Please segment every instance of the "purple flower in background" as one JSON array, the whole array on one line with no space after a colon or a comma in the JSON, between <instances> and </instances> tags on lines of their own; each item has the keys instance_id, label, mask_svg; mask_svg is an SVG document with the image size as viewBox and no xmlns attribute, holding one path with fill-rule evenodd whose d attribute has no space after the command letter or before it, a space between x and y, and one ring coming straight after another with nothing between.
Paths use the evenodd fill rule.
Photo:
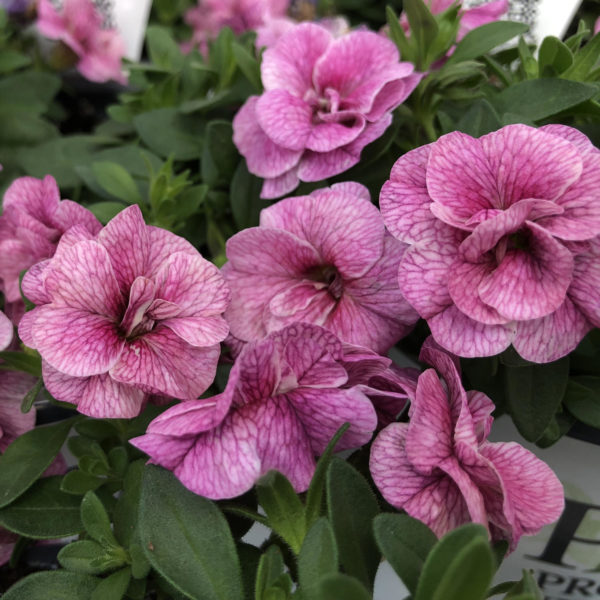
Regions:
<instances>
[{"instance_id":1,"label":"purple flower in background","mask_svg":"<svg viewBox=\"0 0 600 600\"><path fill-rule=\"evenodd\" d=\"M284 18L290 4L290 0L199 0L197 5L186 12L184 17L185 21L193 30L193 35L191 40L183 45L183 52L189 52L196 46L205 55L208 50L208 42L218 36L220 30L225 27L230 27L237 35L249 30L256 29L274 19Z\"/></svg>"},{"instance_id":2,"label":"purple flower in background","mask_svg":"<svg viewBox=\"0 0 600 600\"><path fill-rule=\"evenodd\" d=\"M370 201L368 190L360 184L349 182L318 190L307 196L287 198L261 212L260 226L241 231L228 240L226 248L228 262L222 270L232 290L232 303L226 314L233 336L243 341L259 340L268 333L298 321L312 323L327 328L345 342L362 346L384 353L412 328L418 316L401 295L397 282L397 265L406 247L386 232L380 213Z\"/></svg>"},{"instance_id":3,"label":"purple flower in background","mask_svg":"<svg viewBox=\"0 0 600 600\"><path fill-rule=\"evenodd\" d=\"M396 238L411 245L400 260L399 283L403 294L427 322L436 341L450 352L467 357L496 355L512 344L523 358L537 363L550 362L568 354L593 326L600 326L600 195L600 153L583 134L567 126L551 125L536 129L523 125L511 125L478 139L456 132L443 136L436 142L407 153L398 160L381 192L380 205L386 226Z\"/></svg>"},{"instance_id":4,"label":"purple flower in background","mask_svg":"<svg viewBox=\"0 0 600 600\"><path fill-rule=\"evenodd\" d=\"M35 0L0 0L0 7L7 11L9 13L21 13L26 11L31 5L35 3Z\"/></svg>"},{"instance_id":5,"label":"purple flower in background","mask_svg":"<svg viewBox=\"0 0 600 600\"><path fill-rule=\"evenodd\" d=\"M491 427L494 404L485 394L476 391L464 392L455 361L429 339L423 346L420 359L435 367L420 375L409 413L410 423L394 423L385 428L372 443L370 467L374 482L389 503L425 523L440 537L461 524L472 521L486 526L493 540L507 540L513 550L522 535L532 535L559 517L564 507L563 488L551 469L533 454L516 443L491 443L486 440Z\"/></svg>"},{"instance_id":6,"label":"purple flower in background","mask_svg":"<svg viewBox=\"0 0 600 600\"><path fill-rule=\"evenodd\" d=\"M306 324L294 324L258 342L246 345L233 366L225 392L215 397L178 404L162 414L150 424L145 435L131 440L134 445L148 454L153 462L172 470L186 487L196 493L214 499L235 497L249 490L260 477L272 469L282 472L299 492L307 489L315 469L315 457L321 454L336 431L347 421L351 426L338 443L337 450L359 447L369 441L377 423L375 411L367 396L355 386L347 388L348 375L342 363L343 355L342 344L333 334L319 327Z\"/></svg>"},{"instance_id":7,"label":"purple flower in background","mask_svg":"<svg viewBox=\"0 0 600 600\"><path fill-rule=\"evenodd\" d=\"M76 404L79 412L96 417L126 418L136 416L150 393L191 400L204 392L213 381L220 349L219 343L227 336L228 327L222 315L229 302L229 291L218 269L206 260L185 240L165 230L145 225L139 207L131 206L120 213L94 238L82 227L74 227L63 236L53 259L36 264L23 278L23 289L28 298L39 306L24 315L19 326L19 334L25 344L38 350L42 357L44 382L49 392L58 399Z\"/></svg>"},{"instance_id":8,"label":"purple flower in background","mask_svg":"<svg viewBox=\"0 0 600 600\"><path fill-rule=\"evenodd\" d=\"M353 31L336 39L325 27L312 23L302 23L285 33L274 46L265 50L261 67L262 79L265 91L261 96L251 96L236 115L233 122L235 144L247 162L249 171L265 180L261 194L263 198L277 198L295 189L300 181L319 181L340 173L357 164L364 147L382 135L392 121L392 111L406 99L423 76L415 72L412 64L400 61L396 46L389 40L369 31Z\"/></svg>"},{"instance_id":9,"label":"purple flower in background","mask_svg":"<svg viewBox=\"0 0 600 600\"><path fill-rule=\"evenodd\" d=\"M90 211L78 204L69 200L60 200L60 193L54 177L48 176L41 180L30 177L22 177L15 180L6 191L3 200L3 212L0 218L0 289L9 303L20 303L19 278L21 272L42 260L49 258L53 255L62 234L74 225L82 226L91 234L97 234L102 225Z\"/></svg>"},{"instance_id":10,"label":"purple flower in background","mask_svg":"<svg viewBox=\"0 0 600 600\"><path fill-rule=\"evenodd\" d=\"M37 27L42 34L51 39L60 40L78 56L77 68L84 77L91 81L102 82L114 80L124 84L128 81L123 75L121 62L125 52L125 43L120 33L116 30L103 27L102 17L92 0L63 0L62 5L58 10L50 0L39 0Z\"/></svg>"}]
</instances>

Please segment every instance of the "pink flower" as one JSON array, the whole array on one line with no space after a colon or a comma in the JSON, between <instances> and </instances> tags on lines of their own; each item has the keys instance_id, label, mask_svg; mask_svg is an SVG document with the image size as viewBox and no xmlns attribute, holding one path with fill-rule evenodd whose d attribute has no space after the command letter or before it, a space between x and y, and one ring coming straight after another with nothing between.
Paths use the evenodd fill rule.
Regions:
<instances>
[{"instance_id":1,"label":"pink flower","mask_svg":"<svg viewBox=\"0 0 600 600\"><path fill-rule=\"evenodd\" d=\"M124 41L116 29L103 28L102 17L95 7L92 0L64 0L61 10L57 10L50 0L39 0L37 28L45 37L62 41L79 57L77 68L84 77L94 82L104 82L112 79L122 83L127 81L122 72L121 61L125 51Z\"/></svg>"},{"instance_id":2,"label":"pink flower","mask_svg":"<svg viewBox=\"0 0 600 600\"><path fill-rule=\"evenodd\" d=\"M459 29L457 35L457 41L462 40L467 33L476 28L500 19L504 15L508 12L509 6L509 0L492 0L480 5L469 8L461 9L459 13L460 19ZM428 7L433 14L438 14L444 12L457 2L455 0L427 0ZM401 23L404 29L408 34L410 27L406 15L402 12L401 19Z\"/></svg>"},{"instance_id":3,"label":"pink flower","mask_svg":"<svg viewBox=\"0 0 600 600\"><path fill-rule=\"evenodd\" d=\"M600 326L600 201L600 153L583 134L567 126L551 125L536 129L523 125L512 125L477 139L455 131L432 144L409 152L398 160L381 192L380 205L386 226L396 238L411 245L400 260L399 281L403 295L427 321L435 340L450 352L467 357L496 355L512 345L523 358L538 363L553 361L569 353L593 326Z\"/></svg>"},{"instance_id":4,"label":"pink flower","mask_svg":"<svg viewBox=\"0 0 600 600\"><path fill-rule=\"evenodd\" d=\"M22 177L14 181L5 193L3 203L3 213L0 219L0 288L9 303L20 303L19 278L21 272L38 262L53 255L61 235L71 227L77 225L83 226L91 234L96 234L101 228L101 224L90 211L78 204L69 200L60 200L60 194L54 177L46 176L42 181L31 177Z\"/></svg>"},{"instance_id":5,"label":"pink flower","mask_svg":"<svg viewBox=\"0 0 600 600\"><path fill-rule=\"evenodd\" d=\"M370 201L368 190L360 184L349 182L316 191L309 195L285 199L261 212L260 226L241 231L228 240L226 248L228 262L222 270L232 290L232 303L226 314L233 336L243 341L258 340L268 333L297 321L312 323L327 328L344 341L383 353L410 330L418 317L402 296L398 287L396 276L397 266L405 247L386 232L380 213Z\"/></svg>"},{"instance_id":6,"label":"pink flower","mask_svg":"<svg viewBox=\"0 0 600 600\"><path fill-rule=\"evenodd\" d=\"M288 17L268 18L263 25L257 27L257 35L255 43L257 50L263 47L269 47L274 46L281 37L296 26L298 22ZM315 22L329 31L335 39L350 32L350 25L346 18L340 16L321 19Z\"/></svg>"},{"instance_id":7,"label":"pink flower","mask_svg":"<svg viewBox=\"0 0 600 600\"><path fill-rule=\"evenodd\" d=\"M94 238L82 227L74 227L63 236L54 257L31 268L22 281L26 296L39 306L24 315L19 326L19 335L25 344L38 350L42 357L44 382L49 392L58 399L76 404L79 412L95 417L126 418L136 416L149 394L159 394L181 399L192 399L204 392L213 381L220 348L218 343L227 336L228 327L222 315L229 301L229 291L218 269L206 260L185 240L165 230L145 225L139 207L134 205L121 212Z\"/></svg>"},{"instance_id":8,"label":"pink flower","mask_svg":"<svg viewBox=\"0 0 600 600\"><path fill-rule=\"evenodd\" d=\"M383 427L395 421L408 405L408 401L414 399L419 371L413 368L399 368L388 358L377 354L365 348L344 343L341 363L348 373L348 380L344 387L348 388L355 387L364 393L372 402L376 410L378 418L378 427Z\"/></svg>"},{"instance_id":9,"label":"pink flower","mask_svg":"<svg viewBox=\"0 0 600 600\"><path fill-rule=\"evenodd\" d=\"M532 535L559 517L564 507L563 488L551 469L534 455L516 443L490 443L486 439L491 427L494 405L488 397L478 391L464 392L456 365L450 357L429 340L422 346L421 359L433 366L419 377L415 397L409 411L410 423L394 423L385 428L372 443L370 467L374 481L388 502L425 523L439 536L462 524L471 521L485 525L492 539L507 539L513 550L522 535Z\"/></svg>"},{"instance_id":10,"label":"pink flower","mask_svg":"<svg viewBox=\"0 0 600 600\"><path fill-rule=\"evenodd\" d=\"M9 318L0 310L0 351L6 350L10 344L12 340L13 336L13 325Z\"/></svg>"},{"instance_id":11,"label":"pink flower","mask_svg":"<svg viewBox=\"0 0 600 600\"><path fill-rule=\"evenodd\" d=\"M358 163L363 148L383 134L392 121L392 111L410 95L423 75L415 73L413 64L400 62L396 46L389 40L369 31L355 31L336 39L326 28L312 23L302 23L285 33L274 46L264 52L261 69L265 93L250 97L233 119L234 141L241 154L245 157L250 171L265 180L261 195L265 198L279 197L293 190L300 181L319 181L340 173Z\"/></svg>"},{"instance_id":12,"label":"pink flower","mask_svg":"<svg viewBox=\"0 0 600 600\"><path fill-rule=\"evenodd\" d=\"M188 10L184 18L187 24L193 28L193 35L191 40L182 47L185 52L189 52L193 47L198 47L203 54L207 54L209 41L216 38L220 30L225 27L230 27L237 35L249 30L257 29L269 20L284 17L290 4L290 0L199 0L198 5Z\"/></svg>"},{"instance_id":13,"label":"pink flower","mask_svg":"<svg viewBox=\"0 0 600 600\"><path fill-rule=\"evenodd\" d=\"M235 497L251 489L257 479L273 468L289 478L297 492L306 490L314 473L316 456L321 454L336 431L347 421L351 425L337 446L338 450L358 447L369 441L377 422L375 411L369 399L357 388L341 389L349 378L342 364L342 344L336 337L322 328L305 324L294 324L258 342L246 345L235 364L224 392L212 398L182 403L169 409L150 424L145 435L131 440L134 445L148 454L153 462L172 470L185 486L195 493L214 499Z\"/></svg>"},{"instance_id":14,"label":"pink flower","mask_svg":"<svg viewBox=\"0 0 600 600\"><path fill-rule=\"evenodd\" d=\"M594 26L594 30L593 31L594 35L600 33L600 16L596 21Z\"/></svg>"}]
</instances>

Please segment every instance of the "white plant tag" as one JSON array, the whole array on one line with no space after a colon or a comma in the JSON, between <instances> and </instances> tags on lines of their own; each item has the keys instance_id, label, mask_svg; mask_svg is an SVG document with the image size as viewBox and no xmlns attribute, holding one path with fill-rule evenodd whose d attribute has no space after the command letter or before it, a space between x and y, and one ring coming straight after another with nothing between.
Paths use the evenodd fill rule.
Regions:
<instances>
[{"instance_id":1,"label":"white plant tag","mask_svg":"<svg viewBox=\"0 0 600 600\"><path fill-rule=\"evenodd\" d=\"M142 49L151 6L151 0L112 0L112 9L113 23L120 32L125 42L126 48L126 57L134 61L139 61L141 57Z\"/></svg>"}]
</instances>

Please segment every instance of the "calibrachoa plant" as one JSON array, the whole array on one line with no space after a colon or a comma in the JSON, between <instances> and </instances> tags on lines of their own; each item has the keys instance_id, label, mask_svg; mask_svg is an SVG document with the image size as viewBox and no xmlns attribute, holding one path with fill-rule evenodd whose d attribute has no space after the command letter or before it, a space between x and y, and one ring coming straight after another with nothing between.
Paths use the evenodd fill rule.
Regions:
<instances>
[{"instance_id":1,"label":"calibrachoa plant","mask_svg":"<svg viewBox=\"0 0 600 600\"><path fill-rule=\"evenodd\" d=\"M461 2L405 0L382 10L377 3L256 1L229 2L155 0L143 63L121 61L123 46L103 1L2 2L11 15L0 11L0 190L0 590L3 600L180 600L367 600L379 594L375 581L382 560L387 560L404 585L395 596L421 600L537 599L542 594L532 573L496 587L499 564L521 541L560 519L566 502L563 485L544 460L543 448L558 442L575 425L597 427L600 349L600 159L598 124L600 37L586 8L576 34L563 41L547 37L536 54L524 40L498 52L527 31L527 25L500 20L510 8L505 0L463 6ZM34 21L41 35L61 42L49 58L26 32ZM498 441L497 417L515 424L518 439ZM73 72L58 75L52 70L76 65L86 84Z\"/></svg>"}]
</instances>

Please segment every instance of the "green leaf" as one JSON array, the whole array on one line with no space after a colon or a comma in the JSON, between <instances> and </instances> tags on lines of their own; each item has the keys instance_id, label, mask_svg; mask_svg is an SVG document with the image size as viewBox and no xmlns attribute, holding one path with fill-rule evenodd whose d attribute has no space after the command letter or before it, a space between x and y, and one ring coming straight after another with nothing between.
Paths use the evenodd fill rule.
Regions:
<instances>
[{"instance_id":1,"label":"green leaf","mask_svg":"<svg viewBox=\"0 0 600 600\"><path fill-rule=\"evenodd\" d=\"M87 474L79 470L74 470L69 472L63 477L60 488L63 492L75 495L82 495L91 490L95 490L106 482L106 479Z\"/></svg>"},{"instance_id":2,"label":"green leaf","mask_svg":"<svg viewBox=\"0 0 600 600\"><path fill-rule=\"evenodd\" d=\"M179 114L176 108L163 108L143 113L135 117L133 122L136 130L143 141L150 149L160 156L167 158L172 155L175 160L190 160L201 157L202 147L203 122L195 117Z\"/></svg>"},{"instance_id":3,"label":"green leaf","mask_svg":"<svg viewBox=\"0 0 600 600\"><path fill-rule=\"evenodd\" d=\"M262 180L249 173L245 159L239 162L232 179L230 191L230 202L235 223L240 230L250 227L259 225L259 217L261 210L269 205L259 197L263 182Z\"/></svg>"},{"instance_id":4,"label":"green leaf","mask_svg":"<svg viewBox=\"0 0 600 600\"><path fill-rule=\"evenodd\" d=\"M130 464L123 482L123 490L117 502L114 513L114 531L117 538L123 546L127 547L131 543L135 526L138 521L138 515L141 491L142 477L144 471L145 459L140 459Z\"/></svg>"},{"instance_id":5,"label":"green leaf","mask_svg":"<svg viewBox=\"0 0 600 600\"><path fill-rule=\"evenodd\" d=\"M100 544L91 540L83 540L73 542L62 548L59 552L57 558L60 565L65 569L79 573L88 574L99 574L105 572L108 568L107 563L108 557L106 549Z\"/></svg>"},{"instance_id":6,"label":"green leaf","mask_svg":"<svg viewBox=\"0 0 600 600\"><path fill-rule=\"evenodd\" d=\"M10 369L28 373L37 377L41 377L41 358L37 352L34 354L23 352L4 351L0 353L0 359L4 361Z\"/></svg>"},{"instance_id":7,"label":"green leaf","mask_svg":"<svg viewBox=\"0 0 600 600\"><path fill-rule=\"evenodd\" d=\"M200 598L204 600L243 600L244 596L240 567L233 539L225 519L214 503L187 490L170 472L155 466L147 465L143 475L139 525L141 543L152 566L178 590L190 598Z\"/></svg>"},{"instance_id":8,"label":"green leaf","mask_svg":"<svg viewBox=\"0 0 600 600\"><path fill-rule=\"evenodd\" d=\"M341 426L328 444L325 450L317 462L316 468L307 492L305 513L306 515L306 526L308 530L323 513L324 495L326 476L335 448L337 444L350 425L347 423Z\"/></svg>"},{"instance_id":9,"label":"green leaf","mask_svg":"<svg viewBox=\"0 0 600 600\"><path fill-rule=\"evenodd\" d=\"M338 569L338 552L332 528L327 518L321 516L315 523L308 532L302 545L298 560L298 576L300 587L303 593L309 597L317 590L319 579L331 573L336 573Z\"/></svg>"},{"instance_id":10,"label":"green leaf","mask_svg":"<svg viewBox=\"0 0 600 600\"><path fill-rule=\"evenodd\" d=\"M290 547L295 554L299 553L306 531L306 524L304 507L292 485L286 477L277 471L270 471L257 482L256 487L259 503L266 513L269 525Z\"/></svg>"},{"instance_id":11,"label":"green leaf","mask_svg":"<svg viewBox=\"0 0 600 600\"><path fill-rule=\"evenodd\" d=\"M478 27L467 33L463 39L458 43L454 52L448 60L447 64L453 64L477 58L508 41L524 33L529 29L528 25L522 23L507 21L496 21Z\"/></svg>"},{"instance_id":12,"label":"green leaf","mask_svg":"<svg viewBox=\"0 0 600 600\"><path fill-rule=\"evenodd\" d=\"M569 358L565 357L555 362L543 364L532 364L521 367L505 366L505 383L508 408L516 426L525 439L534 442L542 436L559 407L567 386L569 369Z\"/></svg>"},{"instance_id":13,"label":"green leaf","mask_svg":"<svg viewBox=\"0 0 600 600\"><path fill-rule=\"evenodd\" d=\"M410 26L411 38L413 38L419 51L419 56L417 68L420 70L428 67L429 65L422 63L423 59L427 54L430 46L438 34L439 28L435 18L423 0L404 0L403 5L404 12L405 12Z\"/></svg>"},{"instance_id":14,"label":"green leaf","mask_svg":"<svg viewBox=\"0 0 600 600\"><path fill-rule=\"evenodd\" d=\"M398 15L395 12L392 7L388 5L386 8L386 19L389 29L390 39L395 43L399 50L401 56L403 60L408 60L414 55L414 51L410 42L400 24Z\"/></svg>"},{"instance_id":15,"label":"green leaf","mask_svg":"<svg viewBox=\"0 0 600 600\"><path fill-rule=\"evenodd\" d=\"M597 64L600 54L600 33L598 33L581 49L575 55L572 66L562 74L563 78L580 81L585 81L588 75Z\"/></svg>"},{"instance_id":16,"label":"green leaf","mask_svg":"<svg viewBox=\"0 0 600 600\"><path fill-rule=\"evenodd\" d=\"M261 93L263 88L261 79L260 64L256 59L247 49L237 42L234 41L232 45L233 52L238 66L244 75L252 85L255 91Z\"/></svg>"},{"instance_id":17,"label":"green leaf","mask_svg":"<svg viewBox=\"0 0 600 600\"><path fill-rule=\"evenodd\" d=\"M92 165L92 170L99 185L107 192L117 198L131 204L139 203L142 200L136 184L131 176L123 167L115 163L109 162L94 162Z\"/></svg>"},{"instance_id":18,"label":"green leaf","mask_svg":"<svg viewBox=\"0 0 600 600\"><path fill-rule=\"evenodd\" d=\"M325 577L318 582L318 593L316 597L319 600L372 600L371 596L360 581L349 575L339 574L329 575Z\"/></svg>"},{"instance_id":19,"label":"green leaf","mask_svg":"<svg viewBox=\"0 0 600 600\"><path fill-rule=\"evenodd\" d=\"M479 538L472 541L459 551L447 566L446 570L437 586L432 600L483 600L490 585L495 571L495 562L487 540Z\"/></svg>"},{"instance_id":20,"label":"green leaf","mask_svg":"<svg viewBox=\"0 0 600 600\"><path fill-rule=\"evenodd\" d=\"M239 160L239 155L233 141L233 134L231 122L227 121L216 120L208 123L205 136L201 165L202 180L211 187L222 185L228 187Z\"/></svg>"},{"instance_id":21,"label":"green leaf","mask_svg":"<svg viewBox=\"0 0 600 600\"><path fill-rule=\"evenodd\" d=\"M474 101L458 122L456 129L474 137L478 137L497 130L501 127L501 123L497 114L492 105L486 99L480 99Z\"/></svg>"},{"instance_id":22,"label":"green leaf","mask_svg":"<svg viewBox=\"0 0 600 600\"><path fill-rule=\"evenodd\" d=\"M28 56L16 51L8 49L5 49L0 52L0 74L5 74L30 65L32 60Z\"/></svg>"},{"instance_id":23,"label":"green leaf","mask_svg":"<svg viewBox=\"0 0 600 600\"><path fill-rule=\"evenodd\" d=\"M119 436L119 430L114 424L119 422L115 420L108 420L85 418L75 424L74 429L81 435L101 441L111 437L115 437Z\"/></svg>"},{"instance_id":24,"label":"green leaf","mask_svg":"<svg viewBox=\"0 0 600 600\"><path fill-rule=\"evenodd\" d=\"M0 472L2 476L0 480L0 508L7 506L26 491L42 474L51 464L62 446L73 423L73 418L54 424L36 428L22 435L12 442L0 457Z\"/></svg>"},{"instance_id":25,"label":"green leaf","mask_svg":"<svg viewBox=\"0 0 600 600\"><path fill-rule=\"evenodd\" d=\"M105 546L111 546L118 547L119 545L113 533L109 517L102 503L93 491L88 491L85 495L81 503L81 519L86 532L96 541Z\"/></svg>"},{"instance_id":26,"label":"green leaf","mask_svg":"<svg viewBox=\"0 0 600 600\"><path fill-rule=\"evenodd\" d=\"M436 535L422 522L407 515L395 514L381 514L374 518L374 528L375 538L382 553L411 593L415 593L421 572L427 556L438 541Z\"/></svg>"},{"instance_id":27,"label":"green leaf","mask_svg":"<svg viewBox=\"0 0 600 600\"><path fill-rule=\"evenodd\" d=\"M50 103L61 87L60 77L46 73L30 71L3 77L0 81L0 113L5 114L15 111L37 115L46 111Z\"/></svg>"},{"instance_id":28,"label":"green leaf","mask_svg":"<svg viewBox=\"0 0 600 600\"><path fill-rule=\"evenodd\" d=\"M80 516L79 498L65 493L60 490L61 476L53 476L38 480L22 495L10 505L0 510L0 525L9 530L24 536L35 539L55 539L78 534L83 528Z\"/></svg>"},{"instance_id":29,"label":"green leaf","mask_svg":"<svg viewBox=\"0 0 600 600\"><path fill-rule=\"evenodd\" d=\"M559 79L534 79L515 84L492 97L491 101L499 114L512 113L525 120L536 121L547 118L555 114L559 113L590 99L596 95L597 91L596 87L592 85Z\"/></svg>"},{"instance_id":30,"label":"green leaf","mask_svg":"<svg viewBox=\"0 0 600 600\"><path fill-rule=\"evenodd\" d=\"M21 404L21 412L25 414L30 411L38 395L43 387L43 380L39 379L34 385L27 393L24 398Z\"/></svg>"},{"instance_id":31,"label":"green leaf","mask_svg":"<svg viewBox=\"0 0 600 600\"><path fill-rule=\"evenodd\" d=\"M147 29L146 34L146 42L150 58L153 64L168 71L178 71L183 67L184 57L178 45L171 36L169 30L166 28L154 25L150 25Z\"/></svg>"},{"instance_id":32,"label":"green leaf","mask_svg":"<svg viewBox=\"0 0 600 600\"><path fill-rule=\"evenodd\" d=\"M151 566L146 557L142 547L138 544L132 544L129 549L129 552L131 560L131 571L133 578L140 579L147 577L150 570Z\"/></svg>"},{"instance_id":33,"label":"green leaf","mask_svg":"<svg viewBox=\"0 0 600 600\"><path fill-rule=\"evenodd\" d=\"M552 36L548 36L543 40L539 50L538 56L539 72L541 76L552 76L563 73L573 64L573 55L569 47L556 37Z\"/></svg>"},{"instance_id":34,"label":"green leaf","mask_svg":"<svg viewBox=\"0 0 600 600\"><path fill-rule=\"evenodd\" d=\"M110 575L101 581L97 586L92 595L91 600L121 600L125 595L131 579L131 571L129 566Z\"/></svg>"},{"instance_id":35,"label":"green leaf","mask_svg":"<svg viewBox=\"0 0 600 600\"><path fill-rule=\"evenodd\" d=\"M42 571L23 578L14 585L2 596L2 600L64 600L68 599L79 600L90 600L98 581L95 577L63 571Z\"/></svg>"},{"instance_id":36,"label":"green leaf","mask_svg":"<svg viewBox=\"0 0 600 600\"><path fill-rule=\"evenodd\" d=\"M520 581L516 583L506 596L504 600L544 600L544 595L540 589L532 572L531 571L523 570L523 575Z\"/></svg>"},{"instance_id":37,"label":"green leaf","mask_svg":"<svg viewBox=\"0 0 600 600\"><path fill-rule=\"evenodd\" d=\"M262 555L259 562L257 570L255 586L255 600L262 600L266 592L283 573L285 565L280 549L275 545L270 545Z\"/></svg>"},{"instance_id":38,"label":"green leaf","mask_svg":"<svg viewBox=\"0 0 600 600\"><path fill-rule=\"evenodd\" d=\"M368 483L358 471L341 459L335 457L331 462L327 475L327 491L329 518L333 527L341 564L346 572L351 573L370 589L372 586L379 563L380 555L372 530L372 520L380 512L377 501Z\"/></svg>"},{"instance_id":39,"label":"green leaf","mask_svg":"<svg viewBox=\"0 0 600 600\"><path fill-rule=\"evenodd\" d=\"M222 90L230 85L232 79L236 69L236 62L233 49L233 44L235 37L232 30L228 27L223 27L220 31L218 37L212 44L210 48L210 66L219 74L219 80L218 89Z\"/></svg>"},{"instance_id":40,"label":"green leaf","mask_svg":"<svg viewBox=\"0 0 600 600\"><path fill-rule=\"evenodd\" d=\"M483 526L471 523L455 529L443 537L429 553L422 570L415 595L413 600L443 600L435 594L438 586L452 566L454 561L465 548L469 547L472 542L483 541L487 546L487 531ZM470 573L469 565L463 565L466 571ZM488 546L488 552L493 565L493 558Z\"/></svg>"},{"instance_id":41,"label":"green leaf","mask_svg":"<svg viewBox=\"0 0 600 600\"><path fill-rule=\"evenodd\" d=\"M600 377L585 376L570 379L568 383L563 402L569 412L579 420L586 424L596 428L600 428Z\"/></svg>"}]
</instances>

